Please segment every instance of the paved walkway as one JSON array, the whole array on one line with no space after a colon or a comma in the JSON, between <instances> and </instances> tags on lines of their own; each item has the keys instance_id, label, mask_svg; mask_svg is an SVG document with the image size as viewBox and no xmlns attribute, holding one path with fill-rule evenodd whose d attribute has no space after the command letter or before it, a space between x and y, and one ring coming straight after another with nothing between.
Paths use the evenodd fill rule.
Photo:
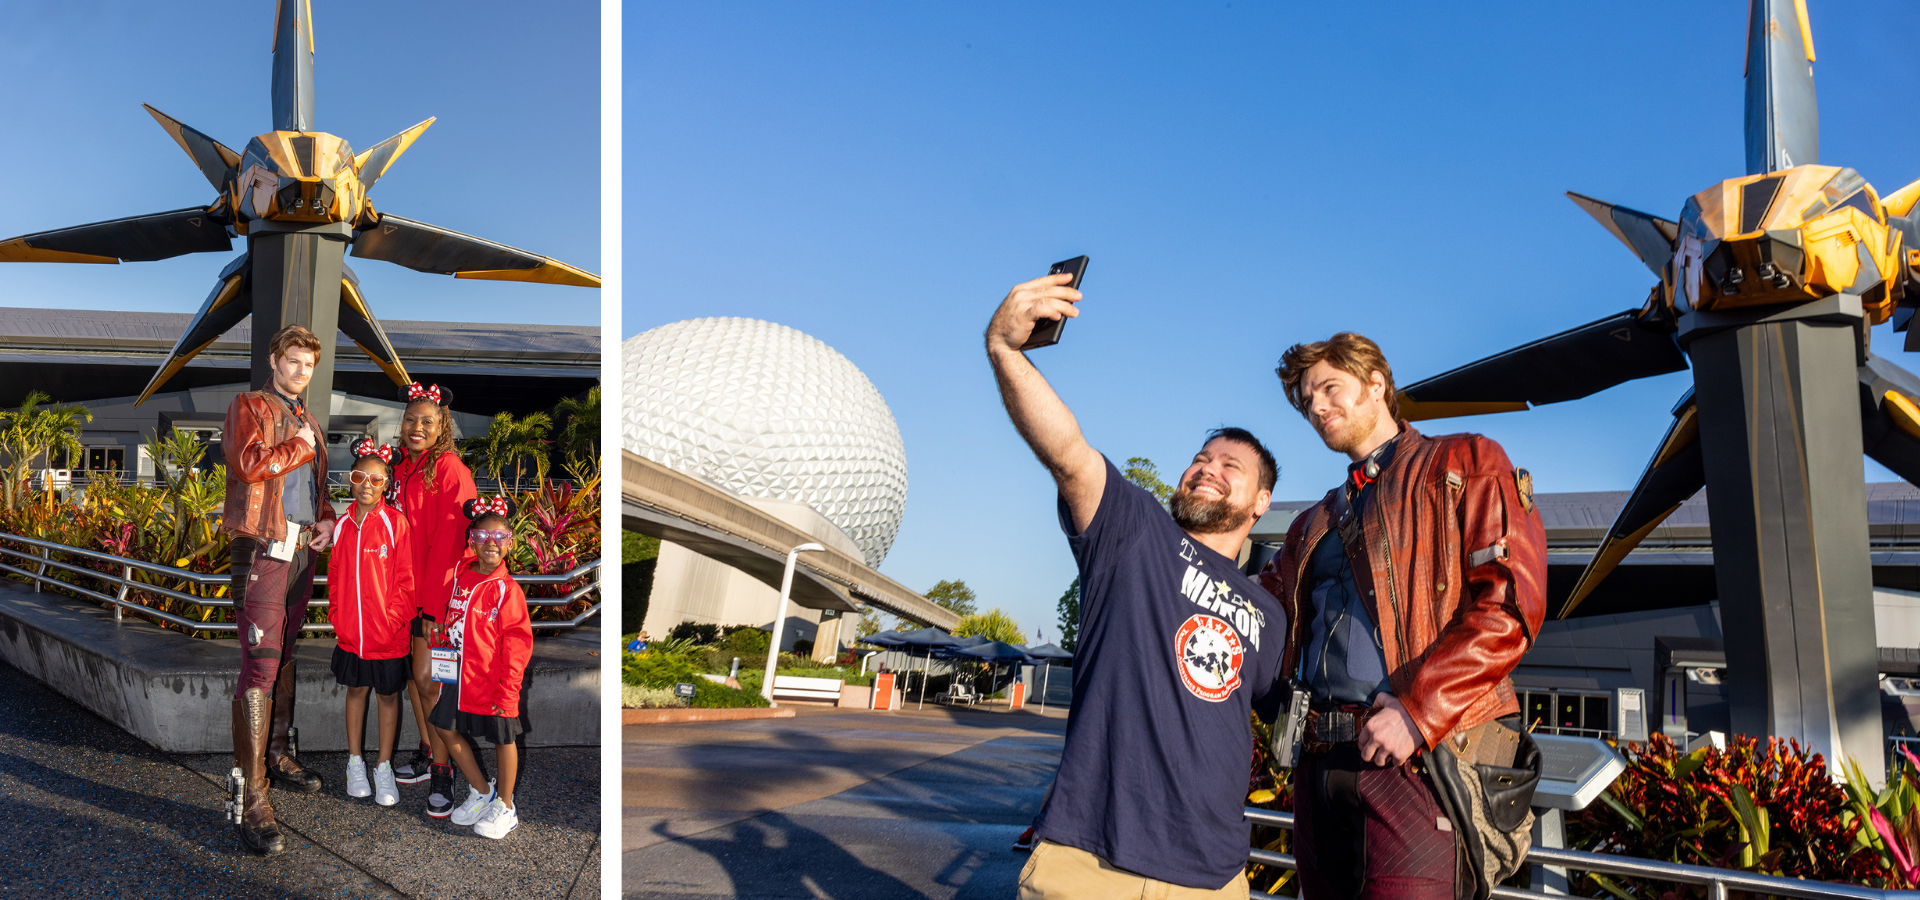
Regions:
<instances>
[{"instance_id":1,"label":"paved walkway","mask_svg":"<svg viewBox=\"0 0 1920 900\"><path fill-rule=\"evenodd\" d=\"M1011 841L1031 823L1059 761L1066 721L1058 710L1048 713L928 709L895 713L803 708L795 718L674 725L626 726L623 745L623 894L629 900L696 897L771 898L1011 898L1026 855L1010 851Z\"/></svg>"},{"instance_id":2,"label":"paved walkway","mask_svg":"<svg viewBox=\"0 0 1920 900\"><path fill-rule=\"evenodd\" d=\"M274 791L274 803L293 846L287 854L268 860L245 853L223 817L224 781L231 755L167 755L138 740L13 668L0 662L0 858L6 861L0 897L209 897L230 900L259 897L598 898L600 890L598 748L537 748L527 752L519 795L522 825L504 841L490 841L422 813L428 784L401 786L401 805L385 809L344 796L344 753L303 754L303 761L327 778L327 788L313 796Z\"/></svg>"}]
</instances>

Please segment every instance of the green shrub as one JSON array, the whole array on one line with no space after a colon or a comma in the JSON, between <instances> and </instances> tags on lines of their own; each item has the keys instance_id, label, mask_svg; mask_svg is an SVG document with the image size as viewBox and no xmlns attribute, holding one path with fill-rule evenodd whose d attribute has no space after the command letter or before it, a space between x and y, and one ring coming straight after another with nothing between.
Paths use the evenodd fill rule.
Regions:
<instances>
[{"instance_id":1,"label":"green shrub","mask_svg":"<svg viewBox=\"0 0 1920 900\"><path fill-rule=\"evenodd\" d=\"M622 684L622 708L667 708L682 705L680 700L673 695L672 689L646 687L630 684Z\"/></svg>"},{"instance_id":2,"label":"green shrub","mask_svg":"<svg viewBox=\"0 0 1920 900\"><path fill-rule=\"evenodd\" d=\"M746 654L759 654L764 665L764 655L770 645L770 633L750 626L737 626L730 629L718 646L734 655L742 656L744 665Z\"/></svg>"}]
</instances>

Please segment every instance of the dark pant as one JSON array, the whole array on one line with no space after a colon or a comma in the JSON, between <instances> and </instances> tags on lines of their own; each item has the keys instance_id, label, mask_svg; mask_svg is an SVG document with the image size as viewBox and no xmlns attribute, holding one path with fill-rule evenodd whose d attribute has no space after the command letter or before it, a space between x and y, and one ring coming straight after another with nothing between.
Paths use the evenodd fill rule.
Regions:
<instances>
[{"instance_id":1,"label":"dark pant","mask_svg":"<svg viewBox=\"0 0 1920 900\"><path fill-rule=\"evenodd\" d=\"M259 688L271 693L282 663L291 657L312 594L314 573L313 554L304 548L295 552L291 561L279 560L267 555L265 542L238 536L231 543L231 592L235 605L235 617L243 658L235 699L243 699L248 688Z\"/></svg>"},{"instance_id":2,"label":"dark pant","mask_svg":"<svg viewBox=\"0 0 1920 900\"><path fill-rule=\"evenodd\" d=\"M1393 768L1375 767L1362 759L1355 744L1343 742L1326 753L1306 755L1296 770L1294 838L1303 895L1316 900L1454 900L1455 840L1431 786L1411 763Z\"/></svg>"}]
</instances>

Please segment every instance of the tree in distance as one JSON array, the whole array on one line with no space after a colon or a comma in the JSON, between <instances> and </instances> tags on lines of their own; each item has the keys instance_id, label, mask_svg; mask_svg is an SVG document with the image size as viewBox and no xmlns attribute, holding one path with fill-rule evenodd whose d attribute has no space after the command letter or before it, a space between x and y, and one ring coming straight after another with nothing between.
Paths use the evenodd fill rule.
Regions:
<instances>
[{"instance_id":1,"label":"tree in distance","mask_svg":"<svg viewBox=\"0 0 1920 900\"><path fill-rule=\"evenodd\" d=\"M1075 652L1080 616L1080 583L1077 576L1064 594L1059 598L1057 606L1059 619L1060 635L1059 646L1069 652Z\"/></svg>"},{"instance_id":2,"label":"tree in distance","mask_svg":"<svg viewBox=\"0 0 1920 900\"><path fill-rule=\"evenodd\" d=\"M1151 460L1143 457L1132 457L1126 460L1126 464L1121 473L1126 480L1147 491L1158 501L1164 504L1168 501L1174 491L1173 487L1168 485L1160 478L1157 467Z\"/></svg>"},{"instance_id":3,"label":"tree in distance","mask_svg":"<svg viewBox=\"0 0 1920 900\"><path fill-rule=\"evenodd\" d=\"M924 594L927 599L963 618L972 615L976 612L976 593L962 580L941 580Z\"/></svg>"}]
</instances>

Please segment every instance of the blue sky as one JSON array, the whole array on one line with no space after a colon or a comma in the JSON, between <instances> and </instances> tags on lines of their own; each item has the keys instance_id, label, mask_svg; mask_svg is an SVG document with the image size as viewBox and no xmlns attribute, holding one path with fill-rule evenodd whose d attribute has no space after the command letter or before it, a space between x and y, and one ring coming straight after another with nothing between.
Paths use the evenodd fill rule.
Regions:
<instances>
[{"instance_id":1,"label":"blue sky","mask_svg":"<svg viewBox=\"0 0 1920 900\"><path fill-rule=\"evenodd\" d=\"M667 322L721 314L771 319L817 336L861 366L888 401L905 437L911 484L903 530L882 570L916 589L960 577L1023 624L1055 638L1054 604L1074 570L1056 525L1052 485L1004 418L979 341L985 321L1009 287L1076 253L1092 255L1082 313L1061 345L1032 354L1099 448L1117 460L1140 454L1178 472L1208 428L1232 422L1263 436L1282 464L1279 498L1319 497L1344 467L1284 403L1272 368L1286 345L1353 328L1379 340L1403 383L1642 303L1653 280L1629 252L1561 194L1570 189L1675 219L1686 196L1744 172L1741 130L1745 2L1540 4L1280 4L1241 3L637 4L626 9L625 337ZM1822 124L1821 163L1853 166L1885 193L1920 177L1920 118L1911 115L1920 69L1910 45L1920 14L1910 3L1810 1ZM1691 375L1682 372L1531 412L1430 423L1428 432L1480 431L1499 439L1542 491L1627 490L1649 457ZM1883 326L1875 349L1914 370L1920 365ZM1894 479L1869 462L1869 480Z\"/></svg>"},{"instance_id":2,"label":"blue sky","mask_svg":"<svg viewBox=\"0 0 1920 900\"><path fill-rule=\"evenodd\" d=\"M313 0L317 126L362 150L432 115L439 118L371 192L375 208L541 253L596 272L600 269L599 139L599 2L563 0L538 7L498 0L453 4L411 0ZM237 150L271 127L269 90L274 0L205 0L189 4L6 0L0 38L0 82L8 85L0 152L0 238L212 202L215 194L188 158L140 106L143 101ZM23 264L0 266L0 306L194 312L224 264L244 248L238 241L233 254L203 254L115 266ZM598 324L601 293L574 287L456 280L376 261L350 261L378 317L390 319Z\"/></svg>"}]
</instances>

